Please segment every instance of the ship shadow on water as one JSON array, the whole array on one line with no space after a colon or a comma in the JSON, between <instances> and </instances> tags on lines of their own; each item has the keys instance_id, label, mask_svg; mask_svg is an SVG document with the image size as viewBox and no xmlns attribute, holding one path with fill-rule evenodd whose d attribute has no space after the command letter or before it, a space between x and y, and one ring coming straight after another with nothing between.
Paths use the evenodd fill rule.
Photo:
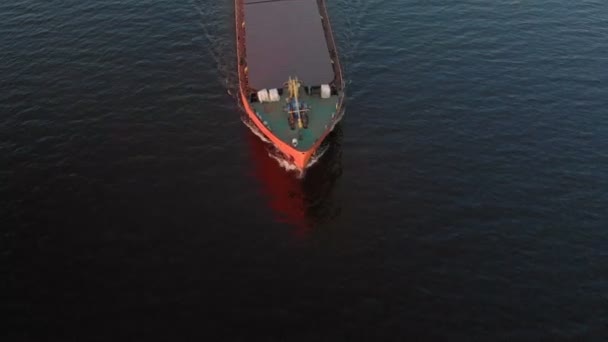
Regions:
<instances>
[{"instance_id":1,"label":"ship shadow on water","mask_svg":"<svg viewBox=\"0 0 608 342\"><path fill-rule=\"evenodd\" d=\"M338 123L333 131L329 134L319 149L322 153L316 157L315 162L306 171L303 175L286 167L286 161L277 149L253 131L247 131L247 140L251 151L253 175L258 179L270 208L275 215L275 219L279 222L288 224L294 227L294 234L299 237L306 237L316 227L336 217L340 212L340 208L332 197L333 190L342 173L341 156L342 129Z\"/></svg>"}]
</instances>

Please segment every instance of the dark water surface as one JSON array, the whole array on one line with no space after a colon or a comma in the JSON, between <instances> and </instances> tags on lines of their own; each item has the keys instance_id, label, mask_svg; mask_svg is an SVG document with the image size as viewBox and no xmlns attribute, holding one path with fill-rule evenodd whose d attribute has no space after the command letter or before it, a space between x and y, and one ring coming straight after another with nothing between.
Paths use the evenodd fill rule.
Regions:
<instances>
[{"instance_id":1,"label":"dark water surface","mask_svg":"<svg viewBox=\"0 0 608 342\"><path fill-rule=\"evenodd\" d=\"M1 341L260 341L549 340L607 340L608 330L608 2L552 0L506 1L327 0L348 83L348 103L345 118L332 137L329 149L303 181L284 171L243 123L235 97L233 6L232 0L104 0L17 0L0 2L0 265Z\"/></svg>"}]
</instances>

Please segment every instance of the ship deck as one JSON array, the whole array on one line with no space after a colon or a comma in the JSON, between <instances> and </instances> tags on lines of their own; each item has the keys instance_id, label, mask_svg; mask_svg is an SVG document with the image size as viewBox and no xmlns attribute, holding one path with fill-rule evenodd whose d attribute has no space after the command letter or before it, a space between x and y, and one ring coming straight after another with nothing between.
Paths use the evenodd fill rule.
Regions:
<instances>
[{"instance_id":1,"label":"ship deck","mask_svg":"<svg viewBox=\"0 0 608 342\"><path fill-rule=\"evenodd\" d=\"M315 86L331 83L335 76L328 45L323 27L320 9L317 0L244 0L245 42L249 87L258 90L268 88L281 88L289 76L298 77L304 85Z\"/></svg>"},{"instance_id":2,"label":"ship deck","mask_svg":"<svg viewBox=\"0 0 608 342\"><path fill-rule=\"evenodd\" d=\"M299 101L306 103L310 106L310 110L308 114L308 128L302 129L296 126L294 130L290 128L288 120L288 114L284 109L286 95L281 96L281 100L277 102L254 102L250 104L262 120L267 122L267 126L278 138L290 145L294 138L298 140L297 150L304 151L309 150L326 131L333 124L332 120L337 113L337 107L339 100L339 95L333 95L326 99L322 98L318 95L308 95L301 87ZM283 94L287 94L288 90L284 89Z\"/></svg>"}]
</instances>

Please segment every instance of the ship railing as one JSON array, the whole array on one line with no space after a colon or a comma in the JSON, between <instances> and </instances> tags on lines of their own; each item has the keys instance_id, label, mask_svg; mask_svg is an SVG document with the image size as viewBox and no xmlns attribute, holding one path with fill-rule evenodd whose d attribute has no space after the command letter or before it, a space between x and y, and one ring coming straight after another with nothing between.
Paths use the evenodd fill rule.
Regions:
<instances>
[{"instance_id":1,"label":"ship railing","mask_svg":"<svg viewBox=\"0 0 608 342\"><path fill-rule=\"evenodd\" d=\"M336 79L334 81L336 85L343 90L345 85L344 86L343 80L341 64L338 56L337 49L331 27L331 24L328 12L327 11L326 4L325 0L317 0L318 6L320 9L321 15L324 20L321 21L323 25L326 38L328 42L330 53L330 57L333 61L334 71L336 75Z\"/></svg>"},{"instance_id":2,"label":"ship railing","mask_svg":"<svg viewBox=\"0 0 608 342\"><path fill-rule=\"evenodd\" d=\"M243 0L235 0L236 22L237 45L238 63L238 69L239 77L242 89L245 94L252 92L249 87L248 76L248 72L246 60L246 37L245 30L246 24L244 21Z\"/></svg>"}]
</instances>

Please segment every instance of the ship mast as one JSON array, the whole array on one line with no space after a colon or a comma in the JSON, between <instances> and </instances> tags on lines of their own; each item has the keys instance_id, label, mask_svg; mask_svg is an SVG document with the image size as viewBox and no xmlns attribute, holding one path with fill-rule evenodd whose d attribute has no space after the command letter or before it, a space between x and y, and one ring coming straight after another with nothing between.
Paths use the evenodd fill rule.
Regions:
<instances>
[{"instance_id":1,"label":"ship mast","mask_svg":"<svg viewBox=\"0 0 608 342\"><path fill-rule=\"evenodd\" d=\"M302 117L301 117L299 101L299 92L300 84L297 78L293 79L290 77L288 82L288 86L290 93L290 97L294 100L295 104L294 107L294 111L297 115L299 128L302 129L303 127Z\"/></svg>"}]
</instances>

